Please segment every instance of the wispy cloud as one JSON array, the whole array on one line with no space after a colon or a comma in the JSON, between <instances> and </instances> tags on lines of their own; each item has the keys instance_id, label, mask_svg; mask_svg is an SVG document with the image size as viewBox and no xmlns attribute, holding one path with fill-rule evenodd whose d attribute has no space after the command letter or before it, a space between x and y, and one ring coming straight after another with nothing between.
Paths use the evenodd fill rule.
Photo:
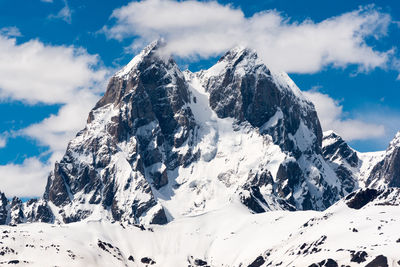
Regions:
<instances>
[{"instance_id":1,"label":"wispy cloud","mask_svg":"<svg viewBox=\"0 0 400 267\"><path fill-rule=\"evenodd\" d=\"M22 35L18 28L14 26L10 26L12 27L4 27L0 29L0 36L13 37L21 37Z\"/></svg>"},{"instance_id":2,"label":"wispy cloud","mask_svg":"<svg viewBox=\"0 0 400 267\"><path fill-rule=\"evenodd\" d=\"M70 24L72 21L72 12L67 1L68 0L63 0L64 4L64 6L57 14L53 14L49 15L49 18L52 19L61 19ZM45 0L45 2L54 2L51 0L51 1Z\"/></svg>"},{"instance_id":3,"label":"wispy cloud","mask_svg":"<svg viewBox=\"0 0 400 267\"><path fill-rule=\"evenodd\" d=\"M7 142L6 143L6 138L2 136L0 136L0 149L5 147Z\"/></svg>"},{"instance_id":4,"label":"wispy cloud","mask_svg":"<svg viewBox=\"0 0 400 267\"><path fill-rule=\"evenodd\" d=\"M156 38L161 37L165 38L168 42L167 50L179 56L186 57L205 57L214 56L238 44L250 46L256 49L267 64L274 69L288 72L305 73L312 73L321 70L324 66L331 65L338 67L345 67L350 64L358 65L360 71L367 71L377 67L386 67L393 51L380 51L366 43L367 38L379 38L387 34L388 28L391 23L391 16L381 12L372 6L362 7L357 10L350 12L318 22L310 20L295 22L274 10L268 10L257 13L250 17L245 17L241 9L211 1L202 2L194 1L146 0L147 1L134 2L115 10L112 15L114 23L110 26L105 26L103 30L109 38L122 39L135 37L132 48L137 48Z\"/></svg>"},{"instance_id":5,"label":"wispy cloud","mask_svg":"<svg viewBox=\"0 0 400 267\"><path fill-rule=\"evenodd\" d=\"M394 69L398 71L399 75L397 76L397 80L400 80L400 59L396 59L398 58L392 60L392 65Z\"/></svg>"}]
</instances>

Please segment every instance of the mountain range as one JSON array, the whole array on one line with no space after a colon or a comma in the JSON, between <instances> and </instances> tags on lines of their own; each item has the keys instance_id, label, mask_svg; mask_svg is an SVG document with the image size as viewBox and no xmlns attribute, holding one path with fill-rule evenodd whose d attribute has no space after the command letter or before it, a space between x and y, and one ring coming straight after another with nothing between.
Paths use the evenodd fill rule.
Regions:
<instances>
[{"instance_id":1,"label":"mountain range","mask_svg":"<svg viewBox=\"0 0 400 267\"><path fill-rule=\"evenodd\" d=\"M400 218L400 132L391 142L386 151L361 153L353 149L334 131L323 132L313 103L308 100L287 74L269 69L253 49L237 47L230 50L211 68L194 73L180 70L173 58L164 52L165 42L159 39L149 45L111 78L105 93L89 114L86 126L69 143L65 154L50 173L43 197L22 202L19 198L8 199L3 192L0 196L0 227L2 231L0 245L0 263L48 266L223 266L400 266L400 234L397 229Z\"/></svg>"}]
</instances>

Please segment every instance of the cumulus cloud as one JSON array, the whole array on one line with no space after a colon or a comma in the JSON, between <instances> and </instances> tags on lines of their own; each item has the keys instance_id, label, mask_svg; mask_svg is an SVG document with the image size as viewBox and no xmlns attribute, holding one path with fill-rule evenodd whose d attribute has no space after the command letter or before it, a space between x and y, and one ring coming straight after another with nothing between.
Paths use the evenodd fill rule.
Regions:
<instances>
[{"instance_id":1,"label":"cumulus cloud","mask_svg":"<svg viewBox=\"0 0 400 267\"><path fill-rule=\"evenodd\" d=\"M51 166L43 163L36 158L28 158L21 164L16 164L0 165L0 174L1 180L0 187L0 191L4 192L9 197L17 196L22 197L27 197L40 196L43 194L46 182Z\"/></svg>"},{"instance_id":2,"label":"cumulus cloud","mask_svg":"<svg viewBox=\"0 0 400 267\"><path fill-rule=\"evenodd\" d=\"M30 126L18 132L38 140L41 144L50 147L51 152L59 152L65 149L66 143L78 130L84 126L85 118L81 115L87 113L94 104L103 90L108 71L99 64L99 57L91 55L81 48L77 48L70 46L56 46L46 45L35 39L18 45L16 39L0 36L0 99L7 100L19 100L31 104L39 103L63 105L56 115L52 115L41 122Z\"/></svg>"},{"instance_id":3,"label":"cumulus cloud","mask_svg":"<svg viewBox=\"0 0 400 267\"><path fill-rule=\"evenodd\" d=\"M359 119L347 119L343 111L343 108L338 101L332 99L329 95L321 93L315 90L303 92L314 104L323 129L324 131L333 130L343 137L346 141L371 139L384 136L385 134L385 129L384 125L367 122Z\"/></svg>"},{"instance_id":4,"label":"cumulus cloud","mask_svg":"<svg viewBox=\"0 0 400 267\"><path fill-rule=\"evenodd\" d=\"M80 129L84 126L85 118L81 115L87 113L94 104L103 90L108 71L100 65L98 56L89 54L83 49L70 46L56 46L46 45L38 40L31 40L17 45L16 39L0 35L0 99L7 100L19 100L31 104L41 103L50 104L63 104L58 113L47 118L41 122L20 130L19 134L31 137L39 141L42 145L50 147L50 151L58 154L65 149L67 141Z\"/></svg>"},{"instance_id":5,"label":"cumulus cloud","mask_svg":"<svg viewBox=\"0 0 400 267\"><path fill-rule=\"evenodd\" d=\"M93 67L97 66L99 62L99 57L90 55L83 49L70 46L56 46L46 45L37 40L31 40L21 44L17 44L16 39L0 35L0 98L5 99L21 100L32 104L40 102L51 104L69 102L73 100L77 92L89 88L94 84L103 80L106 74L105 70L101 68L96 71Z\"/></svg>"},{"instance_id":6,"label":"cumulus cloud","mask_svg":"<svg viewBox=\"0 0 400 267\"><path fill-rule=\"evenodd\" d=\"M1 190L6 190L7 195L34 196L42 193L47 175L56 160L60 160L66 148L68 142L85 124L85 117L103 92L105 87L105 82L109 74L108 70L102 66L98 56L88 54L84 49L71 46L58 46L46 45L38 40L32 40L18 44L15 39L8 36L0 35L0 100L7 101L22 101L31 105L39 103L52 104L62 104L57 114L51 115L42 121L15 132L13 136L21 135L38 141L40 145L49 147L50 159L44 163L39 160L40 156L27 159L21 164L9 164L0 166L0 176L2 180Z\"/></svg>"},{"instance_id":7,"label":"cumulus cloud","mask_svg":"<svg viewBox=\"0 0 400 267\"><path fill-rule=\"evenodd\" d=\"M20 131L20 134L31 137L38 141L40 145L49 147L52 153L49 161L53 163L61 158L65 152L68 141L72 139L80 129L84 128L86 116L98 100L99 95L85 92L79 92L79 94L75 96L75 100L66 104L60 108L57 114L51 116L36 124L33 124Z\"/></svg>"},{"instance_id":8,"label":"cumulus cloud","mask_svg":"<svg viewBox=\"0 0 400 267\"><path fill-rule=\"evenodd\" d=\"M387 33L391 20L390 15L379 12L372 6L362 7L357 10L318 22L307 20L300 22L293 21L274 10L270 10L257 13L250 17L246 17L241 10L228 5L222 5L216 2L181 1L163 0L146 0L138 2L133 2L116 10L111 14L115 24L102 28L109 38L121 39L134 37L133 48L138 48L156 38L163 37L168 41L167 51L183 57L205 57L214 56L227 50L236 45L245 45L255 48L267 64L274 69L288 72L305 73L310 73L318 71L326 65L333 65L339 67L344 67L350 64L357 64L362 71L378 67L384 67L393 51L378 51L366 43L367 38L379 38Z\"/></svg>"}]
</instances>

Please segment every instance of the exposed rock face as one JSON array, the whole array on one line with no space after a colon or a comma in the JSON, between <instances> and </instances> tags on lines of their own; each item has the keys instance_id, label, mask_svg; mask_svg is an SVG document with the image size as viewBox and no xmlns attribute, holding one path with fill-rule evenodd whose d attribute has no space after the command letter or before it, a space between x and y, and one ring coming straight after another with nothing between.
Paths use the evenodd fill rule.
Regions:
<instances>
[{"instance_id":1,"label":"exposed rock face","mask_svg":"<svg viewBox=\"0 0 400 267\"><path fill-rule=\"evenodd\" d=\"M10 224L13 225L19 224L23 222L24 218L23 208L23 204L21 200L19 198L15 197L14 197L11 202L10 207L10 220L11 218Z\"/></svg>"},{"instance_id":2,"label":"exposed rock face","mask_svg":"<svg viewBox=\"0 0 400 267\"><path fill-rule=\"evenodd\" d=\"M400 131L390 143L386 151L382 151L361 153L354 150L338 135L332 131L324 132L322 147L323 156L325 160L335 172L348 194L358 188L368 188L383 189L393 187L400 187Z\"/></svg>"},{"instance_id":3,"label":"exposed rock face","mask_svg":"<svg viewBox=\"0 0 400 267\"><path fill-rule=\"evenodd\" d=\"M400 206L400 188L375 189L369 188L361 189L352 193L347 196L344 200L347 206L354 209L360 209L367 205L384 206Z\"/></svg>"},{"instance_id":4,"label":"exposed rock face","mask_svg":"<svg viewBox=\"0 0 400 267\"><path fill-rule=\"evenodd\" d=\"M331 259L328 259L324 260L318 263L315 263L309 266L310 267L337 267L339 266L335 260Z\"/></svg>"},{"instance_id":5,"label":"exposed rock face","mask_svg":"<svg viewBox=\"0 0 400 267\"><path fill-rule=\"evenodd\" d=\"M54 220L54 216L51 209L50 208L47 203L48 202L41 199L31 199L24 203L24 215L25 221L30 222L39 222L52 223Z\"/></svg>"},{"instance_id":6,"label":"exposed rock face","mask_svg":"<svg viewBox=\"0 0 400 267\"><path fill-rule=\"evenodd\" d=\"M367 181L367 185L371 187L377 188L396 187L400 187L400 132L398 132L395 137L391 142L385 153L385 157L379 162L375 166L372 170L369 177Z\"/></svg>"},{"instance_id":7,"label":"exposed rock face","mask_svg":"<svg viewBox=\"0 0 400 267\"><path fill-rule=\"evenodd\" d=\"M81 220L91 216L106 217L116 221L144 224L152 223L163 224L174 217L204 211L227 201L240 201L255 212L277 209L325 209L353 189L351 180L338 177L326 163L321 153L322 131L313 104L307 100L289 77L282 73L272 73L261 61L253 49L235 48L224 55L216 65L208 70L197 73L182 73L172 58L162 54L163 43L159 41L148 46L125 67L111 78L106 93L89 114L87 126L69 144L65 155L49 176L44 199L53 203L59 209L54 211L57 219L67 223ZM249 146L254 146L257 150L247 151ZM233 144L231 140L239 140L238 145Z\"/></svg>"},{"instance_id":8,"label":"exposed rock face","mask_svg":"<svg viewBox=\"0 0 400 267\"><path fill-rule=\"evenodd\" d=\"M43 222L50 223L54 221L53 215L51 210L46 201L42 199L32 199L24 203L19 198L15 197L10 201L5 197L4 193L0 192L0 225L16 225L21 223L30 222Z\"/></svg>"},{"instance_id":9,"label":"exposed rock face","mask_svg":"<svg viewBox=\"0 0 400 267\"><path fill-rule=\"evenodd\" d=\"M91 221L57 228L51 225L27 226L31 233L23 231L3 231L0 255L7 257L0 264L16 263L14 246L24 247L33 261L24 263L40 265L43 255L73 262L79 266L92 260L97 264L100 256L104 265L126 265L129 261L152 265L162 264L170 266L264 266L352 266L354 262L386 267L388 263L398 261L397 255L377 256L375 248L381 247L395 252L400 239L395 235L399 218L392 206L400 206L400 188L392 187L398 185L400 132L385 153L359 153L350 148L342 138L333 132L322 133L314 107L302 94L286 74L274 73L263 64L252 49L236 48L226 53L214 67L197 73L181 72L173 59L162 54L163 43L159 41L148 46L123 69L112 77L105 94L90 113L85 127L69 144L64 156L49 176L43 199L32 199L24 203L17 196L10 200L0 191L0 224L14 225L27 222L70 223L87 219ZM273 210L324 210L343 197L340 202L324 212L276 212L266 215L251 216L245 212L258 213ZM252 242L256 232L272 238L265 243ZM176 222L162 227L133 226L128 224L165 224L172 219ZM42 232L42 226L56 243L49 245ZM234 248L239 254L226 255L226 248ZM178 238L173 247L168 241L172 236ZM193 237L197 240L196 246L192 246ZM144 240L143 244L129 240ZM27 236L33 244L26 243ZM375 188L363 188L365 184ZM338 236L346 237L344 242Z\"/></svg>"},{"instance_id":10,"label":"exposed rock face","mask_svg":"<svg viewBox=\"0 0 400 267\"><path fill-rule=\"evenodd\" d=\"M387 267L389 266L388 263L387 257L383 256L384 255L380 255L376 257L376 258L366 265L366 267Z\"/></svg>"},{"instance_id":11,"label":"exposed rock face","mask_svg":"<svg viewBox=\"0 0 400 267\"><path fill-rule=\"evenodd\" d=\"M340 136L333 132L329 131L324 133L322 145L322 153L324 158L335 172L337 176L340 180L346 191L348 193L352 192L357 186L357 178L358 169L360 164L360 160L358 157L357 152L352 149Z\"/></svg>"},{"instance_id":12,"label":"exposed rock face","mask_svg":"<svg viewBox=\"0 0 400 267\"><path fill-rule=\"evenodd\" d=\"M236 124L241 125L248 123L253 127L257 128L262 136L271 136L274 144L278 145L287 156L281 163L276 173L272 174L276 180L271 184L274 188L274 194L299 209L324 209L355 188L351 177L342 183L326 164L321 155L322 130L313 104L303 97L300 91L290 78L284 73L272 73L258 57L254 50L243 48L235 48L224 55L215 66L206 71L202 71L197 75L209 95L209 105L220 118L234 118Z\"/></svg>"},{"instance_id":13,"label":"exposed rock face","mask_svg":"<svg viewBox=\"0 0 400 267\"><path fill-rule=\"evenodd\" d=\"M337 160L344 161L350 166L354 168L358 166L359 160L356 151L349 147L347 143L337 134L331 131L324 133L323 142L323 147L322 151L325 158L331 162L335 162Z\"/></svg>"},{"instance_id":14,"label":"exposed rock face","mask_svg":"<svg viewBox=\"0 0 400 267\"><path fill-rule=\"evenodd\" d=\"M284 151L288 152L298 159L306 148L313 152L320 152L322 137L322 130L313 104L304 98L300 91L285 73L273 74L258 57L257 53L253 50L244 48L235 48L224 55L215 66L206 72L200 74L203 79L203 84L210 95L209 100L210 106L217 114L221 118L229 117L234 118L239 122L248 121L252 126L260 128L261 132L271 135L275 143L279 144ZM295 134L304 127L312 134L309 147L302 147L297 144Z\"/></svg>"},{"instance_id":15,"label":"exposed rock face","mask_svg":"<svg viewBox=\"0 0 400 267\"><path fill-rule=\"evenodd\" d=\"M0 192L0 225L2 225L6 224L7 220L8 210L7 204L8 206L8 201L4 193Z\"/></svg>"},{"instance_id":16,"label":"exposed rock face","mask_svg":"<svg viewBox=\"0 0 400 267\"><path fill-rule=\"evenodd\" d=\"M167 222L163 208L157 202L152 191L152 186L157 190L168 183L167 170L173 170L180 164L189 162L193 157L191 151L179 155L173 152L173 148L181 146L188 138L190 132L194 130L195 124L191 110L185 106L189 99L189 93L183 76L172 58L164 58L156 53L163 43L157 42L150 45L125 68L113 76L103 97L89 114L88 124L69 145L65 156L56 166L54 172L50 175L45 197L63 210L61 214L65 221L74 221L83 219L92 213L92 208L87 209L81 204L98 205L110 210L113 220L122 220L134 223L145 223L142 217L147 216L146 223L152 222L163 223Z\"/></svg>"},{"instance_id":17,"label":"exposed rock face","mask_svg":"<svg viewBox=\"0 0 400 267\"><path fill-rule=\"evenodd\" d=\"M359 192L354 192L349 195L345 198L347 206L354 209L360 209L366 205L371 202L381 193L383 193L375 189L371 189L367 188L368 189L357 191Z\"/></svg>"}]
</instances>

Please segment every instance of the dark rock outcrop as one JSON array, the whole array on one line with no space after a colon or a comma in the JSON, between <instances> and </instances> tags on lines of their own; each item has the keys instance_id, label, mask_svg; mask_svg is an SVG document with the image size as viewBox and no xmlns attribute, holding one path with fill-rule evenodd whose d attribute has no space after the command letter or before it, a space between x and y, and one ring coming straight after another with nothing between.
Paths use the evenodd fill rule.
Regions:
<instances>
[{"instance_id":1,"label":"dark rock outcrop","mask_svg":"<svg viewBox=\"0 0 400 267\"><path fill-rule=\"evenodd\" d=\"M360 159L358 157L357 152L352 149L340 136L330 130L329 132L324 133L322 145L322 152L323 156L326 161L335 172L337 176L340 180L343 186L344 190L348 193L352 192L356 188L357 184L357 180L356 171L360 163Z\"/></svg>"},{"instance_id":2,"label":"dark rock outcrop","mask_svg":"<svg viewBox=\"0 0 400 267\"><path fill-rule=\"evenodd\" d=\"M368 263L365 267L389 267L388 262L386 257L382 255L380 255L375 258L375 259Z\"/></svg>"},{"instance_id":3,"label":"dark rock outcrop","mask_svg":"<svg viewBox=\"0 0 400 267\"><path fill-rule=\"evenodd\" d=\"M352 193L347 196L344 200L347 206L354 209L360 209L369 204L378 206L382 205L391 206L400 206L400 188L375 189L369 188L361 189Z\"/></svg>"},{"instance_id":4,"label":"dark rock outcrop","mask_svg":"<svg viewBox=\"0 0 400 267\"><path fill-rule=\"evenodd\" d=\"M151 213L150 209L155 208L154 217L149 219L152 223L167 223L164 211L158 207L151 188L159 189L168 183L167 170L174 170L179 163L179 158L190 158L191 150L184 155L179 155L171 148L182 146L196 126L191 110L184 105L189 102L189 93L183 76L172 58L165 58L158 54L158 49L164 45L160 40L150 45L138 56L136 65L128 66L112 77L105 94L99 101L89 115L88 124L69 145L66 153L49 177L44 198L62 209L68 205L75 211L62 213L65 222L80 220L90 215L91 211L81 207L79 203L100 204L111 211L112 219L139 223L143 215ZM122 196L129 192L133 195L141 195L146 197L130 197ZM128 177L120 177L121 171ZM122 144L126 146L121 154ZM179 131L180 135L175 134Z\"/></svg>"},{"instance_id":5,"label":"dark rock outcrop","mask_svg":"<svg viewBox=\"0 0 400 267\"><path fill-rule=\"evenodd\" d=\"M357 167L359 163L359 159L356 152L351 148L348 145L340 136L335 133L331 131L324 134L323 140L326 144L324 145L322 150L324 158L325 158L331 162L338 160L342 161L343 159L347 163L352 167Z\"/></svg>"},{"instance_id":6,"label":"dark rock outcrop","mask_svg":"<svg viewBox=\"0 0 400 267\"><path fill-rule=\"evenodd\" d=\"M375 199L375 198L382 192L375 189L373 189L367 188L367 189L354 192L350 194L345 198L347 206L354 209L360 209Z\"/></svg>"},{"instance_id":7,"label":"dark rock outcrop","mask_svg":"<svg viewBox=\"0 0 400 267\"><path fill-rule=\"evenodd\" d=\"M24 218L23 205L22 201L19 198L15 197L14 197L11 202L10 207L10 224L12 225L16 225L21 223L24 222Z\"/></svg>"},{"instance_id":8,"label":"dark rock outcrop","mask_svg":"<svg viewBox=\"0 0 400 267\"><path fill-rule=\"evenodd\" d=\"M315 263L309 266L310 267L337 267L339 266L335 260L331 259L328 259L324 260L318 263Z\"/></svg>"},{"instance_id":9,"label":"dark rock outcrop","mask_svg":"<svg viewBox=\"0 0 400 267\"><path fill-rule=\"evenodd\" d=\"M15 225L27 222L39 222L52 223L54 220L54 216L50 208L45 200L41 199L31 199L25 202L22 202L21 198L15 197L10 201L9 201L4 194L0 192L0 225Z\"/></svg>"},{"instance_id":10,"label":"dark rock outcrop","mask_svg":"<svg viewBox=\"0 0 400 267\"><path fill-rule=\"evenodd\" d=\"M273 138L274 142L278 144L286 151L298 158L302 152L290 136L294 136L303 123L314 135L314 139L311 148L318 153L320 151L322 140L322 130L316 112L312 103L304 99L300 98L294 93L292 88L281 86L276 79L277 75L274 76L271 72L260 60L257 54L254 50L248 49L236 48L228 52L221 58L217 64L224 64L224 70L217 75L212 75L203 81L206 89L210 94L209 102L211 107L217 114L221 118L231 117L236 119L238 123L248 121L252 126L260 128L264 132L270 134ZM276 121L272 126L272 120L270 125L266 124L276 115ZM280 77L284 79L287 77Z\"/></svg>"},{"instance_id":11,"label":"dark rock outcrop","mask_svg":"<svg viewBox=\"0 0 400 267\"><path fill-rule=\"evenodd\" d=\"M373 168L367 181L367 186L376 188L391 187L400 187L400 131L391 142L389 146L386 151L386 154L383 160L376 164L374 168Z\"/></svg>"},{"instance_id":12,"label":"dark rock outcrop","mask_svg":"<svg viewBox=\"0 0 400 267\"><path fill-rule=\"evenodd\" d=\"M2 225L6 224L7 220L8 213L8 209L7 204L8 206L8 200L5 195L4 193L0 192L0 225Z\"/></svg>"},{"instance_id":13,"label":"dark rock outcrop","mask_svg":"<svg viewBox=\"0 0 400 267\"><path fill-rule=\"evenodd\" d=\"M258 267L262 266L265 262L265 259L261 256L257 257L250 265L247 266L250 267Z\"/></svg>"},{"instance_id":14,"label":"dark rock outcrop","mask_svg":"<svg viewBox=\"0 0 400 267\"><path fill-rule=\"evenodd\" d=\"M344 196L353 189L354 183L347 185L352 180L345 178L346 182L333 183L327 182L339 179L326 172L327 167L321 155L322 130L313 104L305 98L286 74L280 73L273 73L260 59L254 50L245 48L235 48L225 54L215 66L206 71L202 71L198 75L204 87L209 94L209 105L220 118L234 118L237 125L248 124L258 129L261 134L271 136L273 142L281 148L289 157L279 167L276 181L273 186L273 194L299 209L325 209ZM258 213L261 209L252 195L242 196L242 201L251 204L251 209ZM338 188L336 184L341 184Z\"/></svg>"},{"instance_id":15,"label":"dark rock outcrop","mask_svg":"<svg viewBox=\"0 0 400 267\"><path fill-rule=\"evenodd\" d=\"M352 262L361 263L366 261L366 257L369 255L364 251L359 251L351 254L351 259L350 261Z\"/></svg>"},{"instance_id":16,"label":"dark rock outcrop","mask_svg":"<svg viewBox=\"0 0 400 267\"><path fill-rule=\"evenodd\" d=\"M164 41L157 41L148 46L125 67L111 78L106 92L89 114L86 127L69 143L66 153L49 176L43 199L53 203L65 223L78 221L91 216L95 205L101 205L108 219L136 224L166 224L168 213L161 204L160 197L168 201L180 184L175 181L181 179L183 184L188 178L179 176L181 170L193 169L199 161L209 162L219 157L217 149L219 140L218 127L211 129L217 133L210 140L201 138L211 130L207 125L216 123L212 114L206 114L211 118L200 118L203 114L198 115L199 108L208 109L220 119L233 118L232 129L237 132L244 131L251 132L261 140L263 146L276 146L281 154L273 174L268 168L269 158L261 159L255 170L248 169L248 175L242 173L239 180L234 169L222 170L215 178L229 187L234 186L241 202L252 211L257 213L275 209L308 209L323 210L353 190L355 186L352 176L339 168L333 173L326 161L333 161L335 156L328 156L336 151L353 167L358 158L343 141L335 147L327 147L322 151L322 130L313 104L305 98L286 74L271 72L261 61L254 50L243 48L235 48L225 54L213 68L197 73L182 73L172 58L163 54ZM194 86L199 86L209 94L207 107L192 106L205 101L196 98ZM199 199L187 210L191 212L205 206L205 200ZM197 182L193 180L193 186L188 189L192 192L205 189L197 188ZM200 148L199 143L210 141ZM204 182L215 177L204 177Z\"/></svg>"},{"instance_id":17,"label":"dark rock outcrop","mask_svg":"<svg viewBox=\"0 0 400 267\"><path fill-rule=\"evenodd\" d=\"M54 216L51 209L50 208L47 203L47 202L42 199L30 199L25 203L24 212L24 218L25 216L27 222L37 222L52 223L54 220Z\"/></svg>"}]
</instances>

